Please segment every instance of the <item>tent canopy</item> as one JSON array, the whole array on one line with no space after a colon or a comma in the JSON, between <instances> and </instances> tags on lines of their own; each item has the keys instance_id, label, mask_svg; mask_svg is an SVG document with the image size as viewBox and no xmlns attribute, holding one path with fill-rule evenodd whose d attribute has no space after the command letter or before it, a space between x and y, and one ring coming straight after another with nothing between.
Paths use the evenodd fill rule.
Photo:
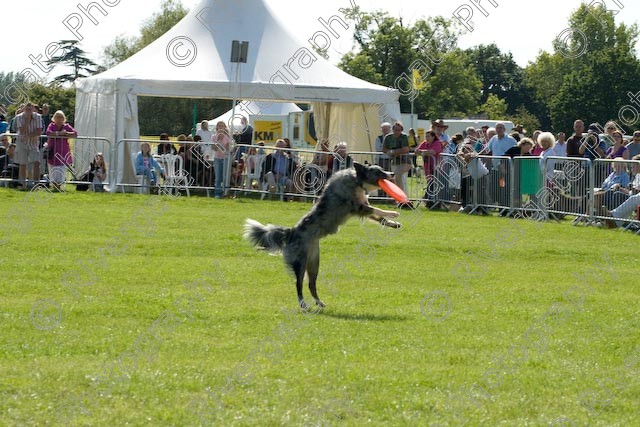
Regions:
<instances>
[{"instance_id":1,"label":"tent canopy","mask_svg":"<svg viewBox=\"0 0 640 427\"><path fill-rule=\"evenodd\" d=\"M325 110L321 120L315 121L319 137L335 136L339 140L352 141L354 149L373 148L380 120L399 119L398 91L361 80L342 71L314 52L310 43L297 40L278 19L264 0L202 0L200 4L164 35L128 59L101 74L76 81L76 127L81 135L106 137L115 143L125 138L139 138L137 96L151 96L256 100L262 110L275 101L304 102L322 106ZM233 39L249 42L247 62L238 64L230 62Z\"/></svg>"}]
</instances>

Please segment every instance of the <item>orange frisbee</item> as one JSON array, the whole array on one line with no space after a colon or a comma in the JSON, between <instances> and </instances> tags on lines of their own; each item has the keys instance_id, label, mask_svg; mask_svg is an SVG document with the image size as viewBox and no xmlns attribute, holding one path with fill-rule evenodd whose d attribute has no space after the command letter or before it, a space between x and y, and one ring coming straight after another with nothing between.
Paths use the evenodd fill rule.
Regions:
<instances>
[{"instance_id":1,"label":"orange frisbee","mask_svg":"<svg viewBox=\"0 0 640 427\"><path fill-rule=\"evenodd\" d=\"M402 204L410 202L408 197L397 185L390 181L385 179L378 179L378 186L388 195L394 199L398 202Z\"/></svg>"}]
</instances>

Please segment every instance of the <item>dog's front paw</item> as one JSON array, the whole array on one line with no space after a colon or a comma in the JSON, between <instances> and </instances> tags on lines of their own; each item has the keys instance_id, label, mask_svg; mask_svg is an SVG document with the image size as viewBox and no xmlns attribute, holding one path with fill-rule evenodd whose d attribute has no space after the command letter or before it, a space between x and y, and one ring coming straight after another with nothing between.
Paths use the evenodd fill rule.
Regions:
<instances>
[{"instance_id":1,"label":"dog's front paw","mask_svg":"<svg viewBox=\"0 0 640 427\"><path fill-rule=\"evenodd\" d=\"M319 299L316 300L316 305L321 308L325 308L326 306L326 304L324 303Z\"/></svg>"},{"instance_id":2,"label":"dog's front paw","mask_svg":"<svg viewBox=\"0 0 640 427\"><path fill-rule=\"evenodd\" d=\"M299 300L299 306L302 311L306 311L308 310L308 306L306 304L304 300Z\"/></svg>"},{"instance_id":3,"label":"dog's front paw","mask_svg":"<svg viewBox=\"0 0 640 427\"><path fill-rule=\"evenodd\" d=\"M384 220L380 222L384 226L396 229L401 228L402 224L396 221L383 219Z\"/></svg>"},{"instance_id":4,"label":"dog's front paw","mask_svg":"<svg viewBox=\"0 0 640 427\"><path fill-rule=\"evenodd\" d=\"M387 211L386 215L385 216L389 218L395 218L399 216L400 215L399 212L393 211Z\"/></svg>"}]
</instances>

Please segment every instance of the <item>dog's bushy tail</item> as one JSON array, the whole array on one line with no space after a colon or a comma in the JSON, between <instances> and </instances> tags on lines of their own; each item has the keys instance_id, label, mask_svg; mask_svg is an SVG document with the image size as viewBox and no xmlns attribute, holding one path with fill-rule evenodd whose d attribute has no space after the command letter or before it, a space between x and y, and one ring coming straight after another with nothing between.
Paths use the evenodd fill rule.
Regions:
<instances>
[{"instance_id":1,"label":"dog's bushy tail","mask_svg":"<svg viewBox=\"0 0 640 427\"><path fill-rule=\"evenodd\" d=\"M283 249L286 241L289 237L291 232L291 228L273 225L272 224L264 225L252 219L247 219L244 228L244 238L258 248L265 250L272 254L279 254Z\"/></svg>"}]
</instances>

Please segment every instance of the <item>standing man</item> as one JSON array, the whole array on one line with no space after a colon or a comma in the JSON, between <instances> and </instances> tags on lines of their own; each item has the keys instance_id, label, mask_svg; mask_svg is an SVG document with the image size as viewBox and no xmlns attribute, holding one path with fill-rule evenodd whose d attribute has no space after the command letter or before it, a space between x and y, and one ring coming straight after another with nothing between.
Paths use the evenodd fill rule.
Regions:
<instances>
[{"instance_id":1,"label":"standing man","mask_svg":"<svg viewBox=\"0 0 640 427\"><path fill-rule=\"evenodd\" d=\"M42 133L43 124L41 115L35 112L33 103L29 102L24 106L24 111L15 117L15 123L17 132L15 161L19 166L19 178L23 189L27 189L27 170L29 173L29 179L34 180L39 180L40 171L39 152L39 138Z\"/></svg>"},{"instance_id":2,"label":"standing man","mask_svg":"<svg viewBox=\"0 0 640 427\"><path fill-rule=\"evenodd\" d=\"M376 152L383 152L383 144L384 140L391 132L391 124L387 122L381 123L381 135L378 136L375 143L375 148ZM377 164L381 167L386 171L391 171L390 166L389 160L389 156L385 153L377 156Z\"/></svg>"},{"instance_id":3,"label":"standing man","mask_svg":"<svg viewBox=\"0 0 640 427\"><path fill-rule=\"evenodd\" d=\"M566 157L582 157L579 151L580 147L582 144L584 128L584 122L578 118L574 123L574 134L567 140L566 145Z\"/></svg>"},{"instance_id":4,"label":"standing man","mask_svg":"<svg viewBox=\"0 0 640 427\"><path fill-rule=\"evenodd\" d=\"M490 196L493 201L498 203L502 207L510 206L509 196L510 192L509 171L507 166L510 164L509 160L503 159L498 159L492 158L492 170L490 176ZM508 149L517 145L516 139L506 134L506 128L503 122L497 122L495 126L496 135L489 140L488 149L492 156L504 156ZM502 214L507 213L504 210Z\"/></svg>"},{"instance_id":5,"label":"standing man","mask_svg":"<svg viewBox=\"0 0 640 427\"><path fill-rule=\"evenodd\" d=\"M552 155L554 156L561 157L566 157L567 155L567 145L565 139L566 136L564 132L559 132L557 136L557 140L554 146L554 151Z\"/></svg>"},{"instance_id":6,"label":"standing man","mask_svg":"<svg viewBox=\"0 0 640 427\"><path fill-rule=\"evenodd\" d=\"M40 156L39 161L40 167L39 172L40 176L44 175L49 173L48 168L48 163L46 158L44 158L44 154L45 150L43 148L45 142L45 138L40 138L39 142L39 146ZM47 128L52 121L50 113L50 106L45 102L42 106L41 113L43 126L42 135L46 135ZM38 107L34 105L34 109Z\"/></svg>"},{"instance_id":7,"label":"standing man","mask_svg":"<svg viewBox=\"0 0 640 427\"><path fill-rule=\"evenodd\" d=\"M238 161L242 156L242 154L246 152L247 148L246 146L252 144L253 134L254 130L252 126L248 124L248 120L246 116L242 116L241 121L241 131L234 135L235 142L238 144L243 144L238 146L236 152L235 157Z\"/></svg>"},{"instance_id":8,"label":"standing man","mask_svg":"<svg viewBox=\"0 0 640 427\"><path fill-rule=\"evenodd\" d=\"M605 157L606 144L599 136L601 129L598 124L594 123L589 125L587 138L580 144L579 151L582 157L587 158L593 161L596 159Z\"/></svg>"},{"instance_id":9,"label":"standing man","mask_svg":"<svg viewBox=\"0 0 640 427\"><path fill-rule=\"evenodd\" d=\"M396 184L406 193L407 185L407 174L410 168L409 147L408 136L403 131L403 126L401 122L397 121L393 124L392 133L386 136L383 142L383 152L389 156L395 177Z\"/></svg>"},{"instance_id":10,"label":"standing man","mask_svg":"<svg viewBox=\"0 0 640 427\"><path fill-rule=\"evenodd\" d=\"M489 145L488 149L492 156L504 156L507 150L512 147L517 145L517 141L512 137L506 134L506 128L503 122L497 122L495 127L496 135L492 137L488 144Z\"/></svg>"},{"instance_id":11,"label":"standing man","mask_svg":"<svg viewBox=\"0 0 640 427\"><path fill-rule=\"evenodd\" d=\"M640 155L640 131L635 131L633 134L633 138L631 142L626 146L628 150L629 154L629 158L633 159L636 155Z\"/></svg>"},{"instance_id":12,"label":"standing man","mask_svg":"<svg viewBox=\"0 0 640 427\"><path fill-rule=\"evenodd\" d=\"M43 134L46 134L46 130L51 122L52 120L50 114L50 108L48 104L44 103L42 106L42 114L43 130Z\"/></svg>"}]
</instances>

